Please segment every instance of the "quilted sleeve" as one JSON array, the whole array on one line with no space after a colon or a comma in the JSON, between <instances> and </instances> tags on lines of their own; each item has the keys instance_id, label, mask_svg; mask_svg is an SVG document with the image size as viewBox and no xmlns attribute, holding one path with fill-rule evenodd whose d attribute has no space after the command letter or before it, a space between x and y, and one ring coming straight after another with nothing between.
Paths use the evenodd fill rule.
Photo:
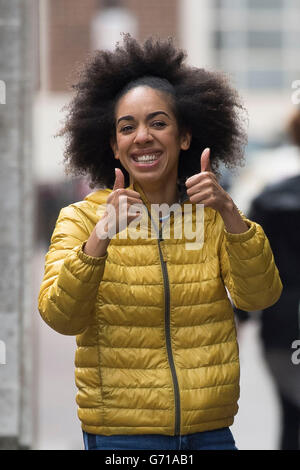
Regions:
<instances>
[{"instance_id":1,"label":"quilted sleeve","mask_svg":"<svg viewBox=\"0 0 300 470\"><path fill-rule=\"evenodd\" d=\"M242 310L249 311L262 310L276 303L280 297L282 290L282 285L278 270L275 264L274 258L269 241L260 225L248 219L241 213L243 219L249 227L248 231L240 234L227 233L223 223L223 233L221 239L220 260L222 277L233 302L236 307Z\"/></svg>"},{"instance_id":2,"label":"quilted sleeve","mask_svg":"<svg viewBox=\"0 0 300 470\"><path fill-rule=\"evenodd\" d=\"M83 251L83 247L90 235L75 206L71 205L60 211L52 237L49 250L45 257L45 270L38 298L38 309L45 322L58 333L69 335L78 335L88 327L95 302L100 282L103 275L107 255L98 258L87 255Z\"/></svg>"}]
</instances>

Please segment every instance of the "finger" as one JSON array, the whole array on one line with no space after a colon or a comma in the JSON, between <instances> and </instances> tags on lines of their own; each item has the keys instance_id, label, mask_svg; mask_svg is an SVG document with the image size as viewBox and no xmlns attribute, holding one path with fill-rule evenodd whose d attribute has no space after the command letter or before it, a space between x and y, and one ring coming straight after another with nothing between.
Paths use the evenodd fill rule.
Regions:
<instances>
[{"instance_id":1,"label":"finger","mask_svg":"<svg viewBox=\"0 0 300 470\"><path fill-rule=\"evenodd\" d=\"M118 188L120 189L116 189L110 193L107 199L107 202L111 202L112 200L116 200L116 197L125 196L129 198L133 198L139 201L139 203L142 203L143 202L141 197L139 193L135 191L127 190L123 188Z\"/></svg>"},{"instance_id":2,"label":"finger","mask_svg":"<svg viewBox=\"0 0 300 470\"><path fill-rule=\"evenodd\" d=\"M202 204L206 205L212 201L212 197L210 193L211 192L205 192L201 194L197 193L193 195L189 198L191 203L196 204Z\"/></svg>"},{"instance_id":3,"label":"finger","mask_svg":"<svg viewBox=\"0 0 300 470\"><path fill-rule=\"evenodd\" d=\"M211 149L207 148L202 152L201 156L200 161L201 172L209 171L210 172L212 171L210 163L210 150Z\"/></svg>"},{"instance_id":4,"label":"finger","mask_svg":"<svg viewBox=\"0 0 300 470\"><path fill-rule=\"evenodd\" d=\"M117 189L121 189L124 188L125 182L124 176L121 169L117 168L115 168L115 180L113 188L113 191Z\"/></svg>"},{"instance_id":5,"label":"finger","mask_svg":"<svg viewBox=\"0 0 300 470\"><path fill-rule=\"evenodd\" d=\"M210 172L209 174L199 173L188 178L185 183L186 187L189 188L203 181L212 181L216 183L218 182L214 173Z\"/></svg>"},{"instance_id":6,"label":"finger","mask_svg":"<svg viewBox=\"0 0 300 470\"><path fill-rule=\"evenodd\" d=\"M197 183L196 182L187 189L187 191L186 191L188 196L192 196L194 194L199 193L211 187L212 183L211 180L207 181L208 180L202 180L204 181L199 180L201 181Z\"/></svg>"},{"instance_id":7,"label":"finger","mask_svg":"<svg viewBox=\"0 0 300 470\"><path fill-rule=\"evenodd\" d=\"M138 206L142 208L143 206L142 200L132 197L128 197L127 195L123 195L121 196L120 196L119 200L123 200L125 201L127 205L133 205L133 204Z\"/></svg>"},{"instance_id":8,"label":"finger","mask_svg":"<svg viewBox=\"0 0 300 470\"><path fill-rule=\"evenodd\" d=\"M121 202L119 201L125 201L131 204L136 203L142 205L143 203L142 199L138 193L130 193L124 190L116 190L111 193L110 194L107 199L107 204L112 204L116 205L117 204Z\"/></svg>"},{"instance_id":9,"label":"finger","mask_svg":"<svg viewBox=\"0 0 300 470\"><path fill-rule=\"evenodd\" d=\"M185 184L187 188L191 187L195 184L199 182L200 180L201 173L199 173L190 177L186 180Z\"/></svg>"},{"instance_id":10,"label":"finger","mask_svg":"<svg viewBox=\"0 0 300 470\"><path fill-rule=\"evenodd\" d=\"M128 209L128 216L131 217L131 216L136 217L141 216L143 215L143 211L142 207L138 204L132 204L134 205L130 205Z\"/></svg>"},{"instance_id":11,"label":"finger","mask_svg":"<svg viewBox=\"0 0 300 470\"><path fill-rule=\"evenodd\" d=\"M138 191L130 190L125 190L124 195L125 193L128 197L132 197L138 199L140 201L142 201L140 193L136 192Z\"/></svg>"}]
</instances>

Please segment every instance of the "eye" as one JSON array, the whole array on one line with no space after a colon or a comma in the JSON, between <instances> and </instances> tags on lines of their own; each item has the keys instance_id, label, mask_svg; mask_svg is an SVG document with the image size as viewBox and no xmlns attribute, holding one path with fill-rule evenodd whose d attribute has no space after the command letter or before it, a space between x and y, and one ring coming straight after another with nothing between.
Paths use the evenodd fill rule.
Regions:
<instances>
[{"instance_id":1,"label":"eye","mask_svg":"<svg viewBox=\"0 0 300 470\"><path fill-rule=\"evenodd\" d=\"M120 132L125 132L125 133L130 131L132 128L132 126L128 125L125 126L120 129Z\"/></svg>"},{"instance_id":2,"label":"eye","mask_svg":"<svg viewBox=\"0 0 300 470\"><path fill-rule=\"evenodd\" d=\"M154 125L156 127L161 127L161 128L166 126L166 123L162 121L156 121L151 124Z\"/></svg>"}]
</instances>

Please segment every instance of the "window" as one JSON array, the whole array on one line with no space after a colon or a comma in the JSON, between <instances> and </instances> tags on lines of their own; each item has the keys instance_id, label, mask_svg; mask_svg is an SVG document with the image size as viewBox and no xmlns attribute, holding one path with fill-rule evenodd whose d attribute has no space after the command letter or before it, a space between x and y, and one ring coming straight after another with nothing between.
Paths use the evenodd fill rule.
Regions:
<instances>
[{"instance_id":1,"label":"window","mask_svg":"<svg viewBox=\"0 0 300 470\"><path fill-rule=\"evenodd\" d=\"M248 88L263 89L276 89L284 87L285 82L284 78L284 74L282 70L249 70L247 74L247 82Z\"/></svg>"},{"instance_id":2,"label":"window","mask_svg":"<svg viewBox=\"0 0 300 470\"><path fill-rule=\"evenodd\" d=\"M243 31L220 31L220 30L214 32L214 46L216 49L233 48L244 47L245 45L245 32Z\"/></svg>"},{"instance_id":3,"label":"window","mask_svg":"<svg viewBox=\"0 0 300 470\"><path fill-rule=\"evenodd\" d=\"M215 8L238 9L244 9L245 7L245 3L244 5L245 0L214 0L214 4Z\"/></svg>"},{"instance_id":4,"label":"window","mask_svg":"<svg viewBox=\"0 0 300 470\"><path fill-rule=\"evenodd\" d=\"M280 49L282 46L282 31L248 31L247 38L247 44L249 48L275 48Z\"/></svg>"},{"instance_id":5,"label":"window","mask_svg":"<svg viewBox=\"0 0 300 470\"><path fill-rule=\"evenodd\" d=\"M283 0L247 0L248 8L253 9L274 9L283 8Z\"/></svg>"}]
</instances>

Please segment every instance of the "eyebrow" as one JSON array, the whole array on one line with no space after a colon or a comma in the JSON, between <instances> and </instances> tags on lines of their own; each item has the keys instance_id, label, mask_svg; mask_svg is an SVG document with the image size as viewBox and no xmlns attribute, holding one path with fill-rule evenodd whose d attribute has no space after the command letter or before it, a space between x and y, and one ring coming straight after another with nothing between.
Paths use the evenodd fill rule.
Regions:
<instances>
[{"instance_id":1,"label":"eyebrow","mask_svg":"<svg viewBox=\"0 0 300 470\"><path fill-rule=\"evenodd\" d=\"M170 117L166 112L162 111L157 111L152 113L151 113L147 115L146 119L149 120L153 118L154 117L159 114L163 114L170 118ZM120 121L125 120L129 120L133 121L134 119L134 117L130 115L125 115L127 116L123 116L118 119L117 124L118 125Z\"/></svg>"}]
</instances>

